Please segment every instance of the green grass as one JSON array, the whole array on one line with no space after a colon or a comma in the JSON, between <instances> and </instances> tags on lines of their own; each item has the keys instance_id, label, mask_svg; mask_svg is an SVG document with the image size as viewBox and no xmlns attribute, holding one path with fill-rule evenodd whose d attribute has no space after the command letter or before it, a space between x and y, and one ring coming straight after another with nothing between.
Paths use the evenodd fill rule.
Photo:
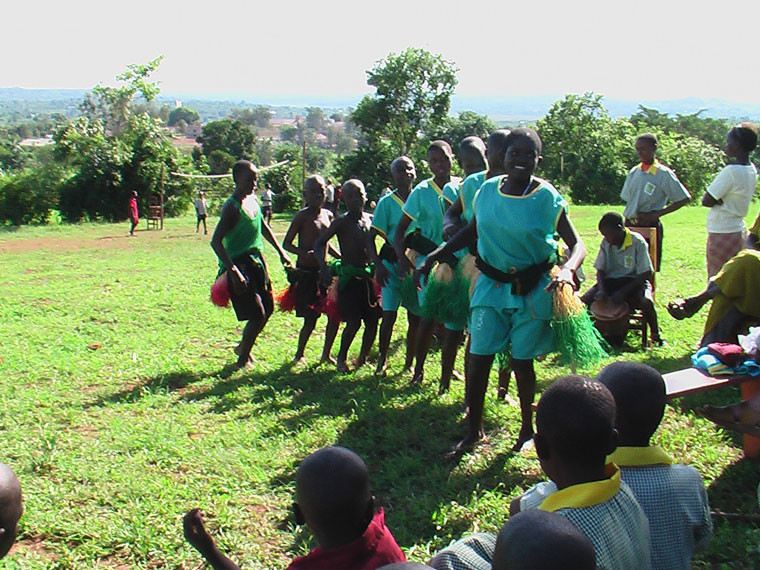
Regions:
<instances>
[{"instance_id":1,"label":"green grass","mask_svg":"<svg viewBox=\"0 0 760 570\"><path fill-rule=\"evenodd\" d=\"M327 367L309 367L293 373L290 366L300 322L291 314L275 313L255 348L257 366L251 371L231 371L232 349L241 333L232 311L215 308L207 299L217 266L206 237L194 234L194 218L168 219L165 231L139 231L136 238L126 238L127 225L84 225L0 230L0 315L3 324L0 339L0 429L4 442L1 460L11 464L23 482L26 506L19 543L0 568L198 568L201 558L182 540L181 515L191 507L202 506L219 545L246 568L279 568L314 545L306 531L295 528L289 510L293 494L293 473L300 460L319 447L335 443L357 450L369 466L378 503L385 507L388 524L410 559L422 561L457 537L478 530L497 530L506 520L509 501L542 477L535 454L511 455L508 450L519 428L518 410L495 400L495 381L489 389L486 412L490 444L457 460L443 460L444 452L462 435L462 382L454 382L450 395L436 396L438 352L430 356L426 386L411 389L401 371L403 317L397 322L390 376L375 379L370 366L344 376ZM655 439L680 461L696 466L707 481L712 508L730 512L757 513L757 461L742 458L740 437L695 416L695 408L706 403L729 403L739 399L738 390L728 389L675 401ZM704 209L685 208L667 218L663 271L657 278L657 303L667 348L641 352L634 337L617 357L646 362L665 372L688 366L706 314L676 323L663 308L668 300L698 291L704 284ZM694 566L734 568L760 567L760 530L755 524L715 519L715 538ZM571 216L589 246L589 271L599 242L595 227L604 207L572 207ZM550 357L538 366L539 390L569 371ZM322 321L305 354L312 364L319 360ZM278 291L286 282L270 250L271 273ZM277 216L274 229L282 236L288 219Z\"/></svg>"}]
</instances>

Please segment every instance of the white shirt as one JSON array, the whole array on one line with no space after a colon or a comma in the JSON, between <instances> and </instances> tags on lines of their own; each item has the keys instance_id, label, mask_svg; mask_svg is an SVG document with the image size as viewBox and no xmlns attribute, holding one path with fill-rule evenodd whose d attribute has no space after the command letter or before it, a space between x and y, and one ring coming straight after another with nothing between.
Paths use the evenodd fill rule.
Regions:
<instances>
[{"instance_id":1,"label":"white shirt","mask_svg":"<svg viewBox=\"0 0 760 570\"><path fill-rule=\"evenodd\" d=\"M716 200L722 199L724 204L712 206L709 210L707 216L707 233L730 233L741 232L746 229L744 221L757 184L757 172L753 164L745 165L732 164L723 168L706 190Z\"/></svg>"}]
</instances>

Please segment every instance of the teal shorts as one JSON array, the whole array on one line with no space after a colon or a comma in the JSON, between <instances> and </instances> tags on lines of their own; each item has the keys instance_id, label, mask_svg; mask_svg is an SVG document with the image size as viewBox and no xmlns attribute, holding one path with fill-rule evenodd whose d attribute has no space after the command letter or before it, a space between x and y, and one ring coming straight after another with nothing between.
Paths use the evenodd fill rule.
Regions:
<instances>
[{"instance_id":1,"label":"teal shorts","mask_svg":"<svg viewBox=\"0 0 760 570\"><path fill-rule=\"evenodd\" d=\"M453 322L447 322L443 323L445 329L453 331L463 331L467 326L468 319L465 317L459 321ZM426 287L427 287L430 279L432 279L432 275L429 274L423 284L422 288L418 289L417 296L417 301L418 307L422 307L424 300ZM419 254L416 263L416 268L420 267L427 257L426 255Z\"/></svg>"},{"instance_id":2,"label":"teal shorts","mask_svg":"<svg viewBox=\"0 0 760 570\"><path fill-rule=\"evenodd\" d=\"M511 348L512 357L519 360L530 360L547 354L553 351L555 347L555 336L548 320L537 319L528 311L513 309L500 309L492 307L479 306L471 308L470 323L471 346L470 353L477 355L493 355Z\"/></svg>"},{"instance_id":3,"label":"teal shorts","mask_svg":"<svg viewBox=\"0 0 760 570\"><path fill-rule=\"evenodd\" d=\"M398 264L393 264L386 260L381 260L383 264L389 272L389 278L385 286L381 288L381 303L383 311L396 312L402 304L401 281L398 274ZM419 315L420 312L418 303L412 303L413 306L406 306L411 304L407 302L404 306L411 314Z\"/></svg>"}]
</instances>

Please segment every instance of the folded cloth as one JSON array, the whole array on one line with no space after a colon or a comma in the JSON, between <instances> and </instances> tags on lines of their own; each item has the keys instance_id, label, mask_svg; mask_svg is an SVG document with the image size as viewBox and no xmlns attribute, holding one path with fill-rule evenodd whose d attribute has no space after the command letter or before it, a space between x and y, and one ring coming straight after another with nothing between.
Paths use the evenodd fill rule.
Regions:
<instances>
[{"instance_id":1,"label":"folded cloth","mask_svg":"<svg viewBox=\"0 0 760 570\"><path fill-rule=\"evenodd\" d=\"M746 360L749 357L742 347L736 344L730 343L715 342L707 345L708 352L716 357L724 364L730 367L737 366Z\"/></svg>"},{"instance_id":2,"label":"folded cloth","mask_svg":"<svg viewBox=\"0 0 760 570\"><path fill-rule=\"evenodd\" d=\"M692 355L692 362L695 368L702 370L713 376L722 376L741 375L760 376L760 365L751 359L747 359L733 367L728 366L720 361L716 356L710 353L708 347L701 347L696 353Z\"/></svg>"}]
</instances>

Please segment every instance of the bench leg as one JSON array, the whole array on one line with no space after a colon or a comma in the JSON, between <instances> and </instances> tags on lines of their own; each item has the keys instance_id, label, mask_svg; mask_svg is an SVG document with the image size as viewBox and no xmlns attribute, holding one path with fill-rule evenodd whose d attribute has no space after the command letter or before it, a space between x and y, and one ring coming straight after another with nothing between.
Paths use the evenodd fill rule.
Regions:
<instances>
[{"instance_id":1,"label":"bench leg","mask_svg":"<svg viewBox=\"0 0 760 570\"><path fill-rule=\"evenodd\" d=\"M749 458L756 458L760 457L760 437L744 434L743 437L743 448L745 456ZM741 384L741 392L742 400L747 400L760 392L760 379L745 382Z\"/></svg>"}]
</instances>

